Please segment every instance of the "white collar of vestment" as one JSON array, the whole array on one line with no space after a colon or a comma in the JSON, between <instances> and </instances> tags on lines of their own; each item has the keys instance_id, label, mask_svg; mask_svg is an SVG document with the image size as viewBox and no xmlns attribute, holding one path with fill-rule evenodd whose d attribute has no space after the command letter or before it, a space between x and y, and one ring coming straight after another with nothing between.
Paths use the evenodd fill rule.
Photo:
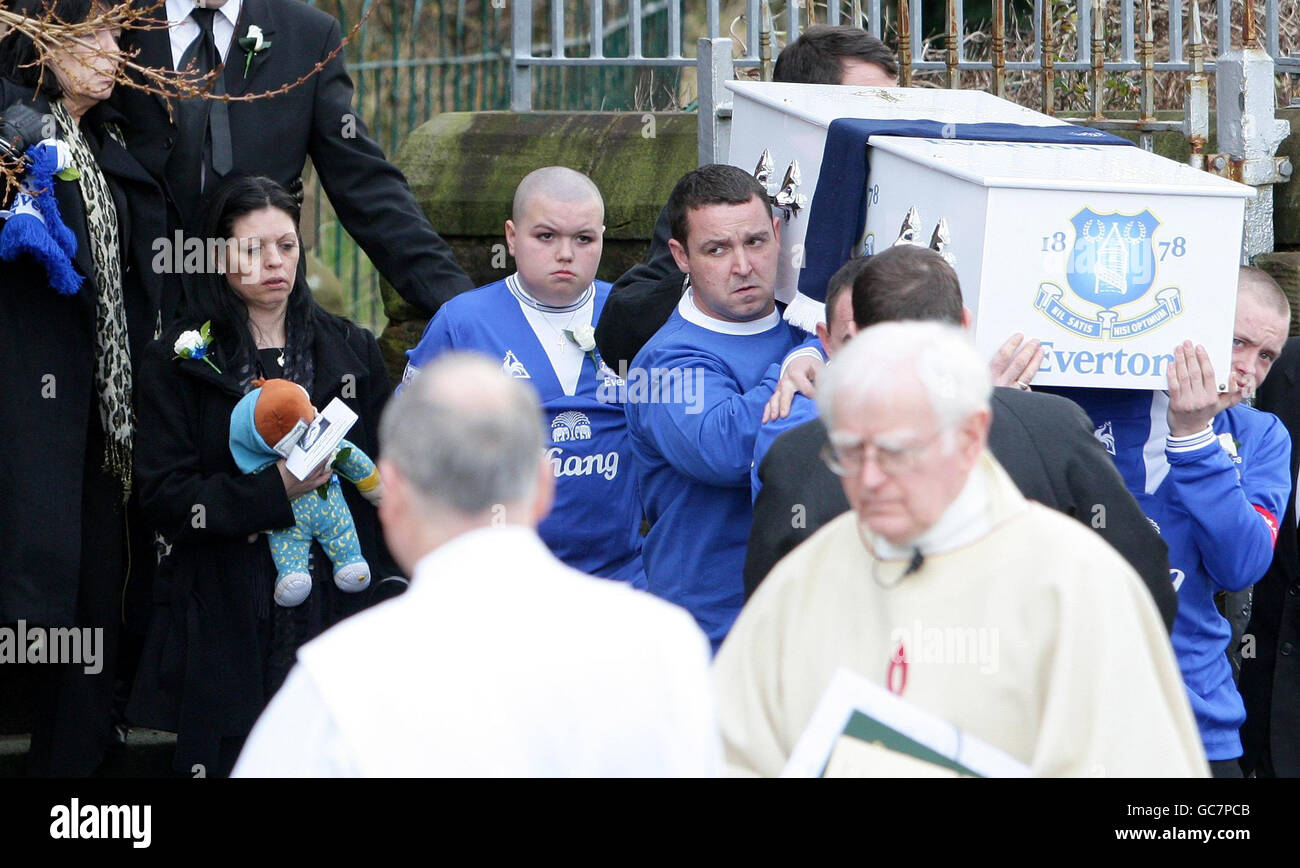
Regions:
<instances>
[{"instance_id":1,"label":"white collar of vestment","mask_svg":"<svg viewBox=\"0 0 1300 868\"><path fill-rule=\"evenodd\" d=\"M677 308L680 315L688 322L717 333L733 335L753 335L762 333L776 326L781 320L780 312L774 308L770 314L760 319L747 322L732 322L720 320L703 313L696 304L693 297L693 288L688 284Z\"/></svg>"},{"instance_id":2,"label":"white collar of vestment","mask_svg":"<svg viewBox=\"0 0 1300 868\"><path fill-rule=\"evenodd\" d=\"M914 539L901 546L897 546L880 536L873 537L873 547L878 560L909 559L918 548L924 557L958 549L968 545L988 534L995 524L990 488L982 459L971 471L963 488L934 525Z\"/></svg>"},{"instance_id":3,"label":"white collar of vestment","mask_svg":"<svg viewBox=\"0 0 1300 868\"><path fill-rule=\"evenodd\" d=\"M522 525L506 524L497 526L479 527L457 535L424 555L415 565L409 593L438 584L441 578L462 582L472 582L489 572L499 576L501 571L489 568L494 564L509 563L524 566L532 559L531 567L536 568L536 557L540 555L550 558L550 553L533 528Z\"/></svg>"},{"instance_id":4,"label":"white collar of vestment","mask_svg":"<svg viewBox=\"0 0 1300 868\"><path fill-rule=\"evenodd\" d=\"M572 303L560 306L549 305L539 301L527 290L517 272L506 277L506 284L511 293L523 304L543 313L555 314L570 313L578 310L591 301L595 292L595 282L591 283L581 295Z\"/></svg>"}]
</instances>

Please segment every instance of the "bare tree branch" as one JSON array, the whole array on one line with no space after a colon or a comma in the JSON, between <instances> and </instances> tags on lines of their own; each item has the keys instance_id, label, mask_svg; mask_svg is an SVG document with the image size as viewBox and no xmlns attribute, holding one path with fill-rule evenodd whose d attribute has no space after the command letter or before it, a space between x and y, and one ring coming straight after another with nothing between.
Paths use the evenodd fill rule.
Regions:
<instances>
[{"instance_id":1,"label":"bare tree branch","mask_svg":"<svg viewBox=\"0 0 1300 868\"><path fill-rule=\"evenodd\" d=\"M202 76L193 65L179 71L142 65L136 61L138 50L105 49L96 42L96 34L104 30L115 31L168 29L164 0L159 0L153 6L135 8L128 1L106 8L99 6L87 20L75 24L62 21L52 11L39 18L25 16L0 8L0 42L17 34L25 35L35 46L37 57L30 65L40 69L39 84L56 66L74 86L86 83L60 59L67 56L69 44L79 43L85 58L105 58L111 62L114 86L123 86L164 97L171 111L172 101L198 98L226 102L248 102L280 96L300 86L322 71L355 37L380 4L376 3L361 17L332 51L296 80L266 91L236 95L214 94L211 90L218 76L224 74L225 64ZM20 172L13 167L0 164L0 202L7 201L10 192L18 186ZM231 46L232 53L239 48L237 39Z\"/></svg>"}]
</instances>

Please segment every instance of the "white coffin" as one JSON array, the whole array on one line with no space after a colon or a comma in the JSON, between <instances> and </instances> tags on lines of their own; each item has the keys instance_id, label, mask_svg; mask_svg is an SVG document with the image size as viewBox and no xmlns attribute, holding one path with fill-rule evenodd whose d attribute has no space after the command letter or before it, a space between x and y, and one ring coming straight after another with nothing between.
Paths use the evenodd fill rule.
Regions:
<instances>
[{"instance_id":1,"label":"white coffin","mask_svg":"<svg viewBox=\"0 0 1300 868\"><path fill-rule=\"evenodd\" d=\"M1174 346L1187 338L1206 347L1223 389L1229 372L1244 203L1254 190L1131 146L1023 144L873 136L869 184L874 202L868 209L863 247L878 250L894 242L910 207L919 211L925 241L940 217L949 222L952 261L976 321L976 344L989 357L1013 332L1039 338L1049 347L1037 384L1129 388L1164 388Z\"/></svg>"},{"instance_id":2,"label":"white coffin","mask_svg":"<svg viewBox=\"0 0 1300 868\"><path fill-rule=\"evenodd\" d=\"M856 253L894 243L909 207L918 208L925 242L942 216L949 224L955 266L976 321L976 344L988 356L1014 331L1037 337L1052 345L1036 384L1160 389L1165 383L1163 358L1184 338L1204 344L1222 381L1228 370L1244 202L1252 189L1127 146L1045 145L873 137L866 223ZM797 159L809 204L783 223L777 298L790 303L796 293L827 130L833 120L844 117L930 120L942 123L1010 123L1025 126L1057 126L1062 121L978 91L730 82L734 103L729 163L753 172L765 148L770 151L777 181ZM805 311L793 304L789 316L801 322Z\"/></svg>"},{"instance_id":3,"label":"white coffin","mask_svg":"<svg viewBox=\"0 0 1300 868\"><path fill-rule=\"evenodd\" d=\"M782 255L776 288L778 300L791 302L797 290L799 269L804 260L800 253L811 214L816 208L814 197L829 123L840 118L931 120L942 123L998 122L1032 126L1063 126L1059 120L978 91L817 85L787 83L730 81L725 84L733 93L733 114L728 162L753 173L765 148L772 155L776 182L781 180L792 161L798 160L802 177L800 191L808 197L810 203L782 225Z\"/></svg>"}]
</instances>

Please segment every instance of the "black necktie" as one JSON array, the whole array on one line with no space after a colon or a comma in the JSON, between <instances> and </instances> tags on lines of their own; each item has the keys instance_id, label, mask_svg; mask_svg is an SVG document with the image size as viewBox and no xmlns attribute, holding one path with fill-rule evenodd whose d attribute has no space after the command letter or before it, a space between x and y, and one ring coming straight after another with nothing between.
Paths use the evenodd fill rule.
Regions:
<instances>
[{"instance_id":1,"label":"black necktie","mask_svg":"<svg viewBox=\"0 0 1300 868\"><path fill-rule=\"evenodd\" d=\"M228 105L223 101L194 98L178 104L177 119L180 135L174 156L180 163L178 180L185 191L201 192L209 181L229 173L233 164ZM206 77L220 66L220 59L213 33L215 9L196 8L190 13L200 30L198 35L182 54L179 70L193 65L196 77ZM211 93L221 95L225 93L223 77L218 75L212 83ZM173 190L177 195L187 195L178 190ZM197 205L198 196L194 195L193 204Z\"/></svg>"}]
</instances>

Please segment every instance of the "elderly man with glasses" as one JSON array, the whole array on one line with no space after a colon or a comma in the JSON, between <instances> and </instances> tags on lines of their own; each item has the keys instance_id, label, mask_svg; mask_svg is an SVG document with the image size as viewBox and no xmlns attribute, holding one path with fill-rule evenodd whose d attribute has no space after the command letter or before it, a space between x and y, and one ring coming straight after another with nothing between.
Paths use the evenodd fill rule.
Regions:
<instances>
[{"instance_id":1,"label":"elderly man with glasses","mask_svg":"<svg viewBox=\"0 0 1300 868\"><path fill-rule=\"evenodd\" d=\"M846 668L1001 750L1040 776L1206 776L1208 770L1185 692L1157 610L1134 570L1110 547L1079 523L1026 499L986 448L991 383L987 369L962 331L939 323L901 322L876 325L859 333L827 369L817 402L829 434L828 464L840 477L851 510L832 521L777 565L740 615L716 659L714 672L728 763L738 773L770 775L780 773L836 670ZM988 637L993 659L975 658L961 644L968 635Z\"/></svg>"}]
</instances>

